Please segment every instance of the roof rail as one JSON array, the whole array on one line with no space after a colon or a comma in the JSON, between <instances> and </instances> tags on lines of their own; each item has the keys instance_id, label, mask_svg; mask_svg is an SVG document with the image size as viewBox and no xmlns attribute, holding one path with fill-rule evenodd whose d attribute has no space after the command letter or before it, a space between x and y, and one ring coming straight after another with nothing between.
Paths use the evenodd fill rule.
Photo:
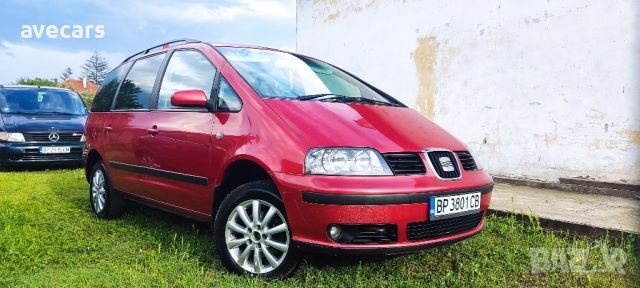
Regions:
<instances>
[{"instance_id":1,"label":"roof rail","mask_svg":"<svg viewBox=\"0 0 640 288\"><path fill-rule=\"evenodd\" d=\"M193 39L176 39L178 40L174 40L157 45L141 51L130 56L125 59L125 60L120 63L124 63L133 58L140 55L144 55L158 48L166 48L171 44L179 43L182 44L196 43L200 43L201 41Z\"/></svg>"}]
</instances>

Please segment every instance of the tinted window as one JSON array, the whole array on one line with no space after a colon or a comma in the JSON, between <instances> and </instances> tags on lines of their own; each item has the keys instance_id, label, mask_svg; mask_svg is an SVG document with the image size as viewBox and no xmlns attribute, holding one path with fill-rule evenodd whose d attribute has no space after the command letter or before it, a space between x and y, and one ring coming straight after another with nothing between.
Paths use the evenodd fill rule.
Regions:
<instances>
[{"instance_id":1,"label":"tinted window","mask_svg":"<svg viewBox=\"0 0 640 288\"><path fill-rule=\"evenodd\" d=\"M171 95L177 91L186 90L203 90L209 100L211 91L213 87L216 70L214 66L199 52L191 50L179 50L173 53L166 69L159 94L158 105L158 109L162 109L179 108L171 105Z\"/></svg>"},{"instance_id":2,"label":"tinted window","mask_svg":"<svg viewBox=\"0 0 640 288\"><path fill-rule=\"evenodd\" d=\"M130 64L126 64L116 68L110 72L104 81L94 99L91 109L91 111L96 112L104 112L109 111L113 102L114 97L118 87L124 76Z\"/></svg>"},{"instance_id":3,"label":"tinted window","mask_svg":"<svg viewBox=\"0 0 640 288\"><path fill-rule=\"evenodd\" d=\"M148 109L151 101L151 95L158 70L164 58L164 54L158 55L138 60L135 62L127 75L120 88L116 101L115 109Z\"/></svg>"},{"instance_id":4,"label":"tinted window","mask_svg":"<svg viewBox=\"0 0 640 288\"><path fill-rule=\"evenodd\" d=\"M80 115L86 115L86 109L79 95L71 91L58 89L18 88L5 88L0 90L0 112L10 114L10 113L23 114L27 113L32 114L57 114Z\"/></svg>"},{"instance_id":5,"label":"tinted window","mask_svg":"<svg viewBox=\"0 0 640 288\"><path fill-rule=\"evenodd\" d=\"M238 96L229 84L224 78L221 78L220 84L220 88L218 94L217 107L217 111L224 112L236 112L240 110L242 106L242 102Z\"/></svg>"}]
</instances>

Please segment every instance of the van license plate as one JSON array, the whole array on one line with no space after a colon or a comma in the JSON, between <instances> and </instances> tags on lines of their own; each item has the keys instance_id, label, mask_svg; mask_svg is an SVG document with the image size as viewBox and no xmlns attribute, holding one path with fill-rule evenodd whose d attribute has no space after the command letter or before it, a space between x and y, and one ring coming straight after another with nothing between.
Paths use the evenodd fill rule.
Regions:
<instances>
[{"instance_id":1,"label":"van license plate","mask_svg":"<svg viewBox=\"0 0 640 288\"><path fill-rule=\"evenodd\" d=\"M430 198L429 213L429 220L435 220L454 217L473 213L480 210L481 198L481 192L473 192L473 193L445 196L433 196Z\"/></svg>"},{"instance_id":2,"label":"van license plate","mask_svg":"<svg viewBox=\"0 0 640 288\"><path fill-rule=\"evenodd\" d=\"M66 154L70 153L70 151L71 147L40 147L40 151L38 151L42 154Z\"/></svg>"}]
</instances>

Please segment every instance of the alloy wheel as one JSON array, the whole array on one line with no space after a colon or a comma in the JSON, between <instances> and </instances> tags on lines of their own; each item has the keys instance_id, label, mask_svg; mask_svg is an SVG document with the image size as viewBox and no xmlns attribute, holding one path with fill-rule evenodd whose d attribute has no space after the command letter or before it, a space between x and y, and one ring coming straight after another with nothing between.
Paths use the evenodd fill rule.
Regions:
<instances>
[{"instance_id":1,"label":"alloy wheel","mask_svg":"<svg viewBox=\"0 0 640 288\"><path fill-rule=\"evenodd\" d=\"M235 263L247 272L257 274L262 274L267 273L277 268L283 263L290 245L289 229L285 218L279 209L270 203L262 200L252 199L243 202L237 205L231 212L227 220L225 228L225 243L228 251Z\"/></svg>"},{"instance_id":2,"label":"alloy wheel","mask_svg":"<svg viewBox=\"0 0 640 288\"><path fill-rule=\"evenodd\" d=\"M106 201L105 179L104 174L99 168L94 173L92 178L91 193L91 198L94 209L96 213L100 213L104 209Z\"/></svg>"}]
</instances>

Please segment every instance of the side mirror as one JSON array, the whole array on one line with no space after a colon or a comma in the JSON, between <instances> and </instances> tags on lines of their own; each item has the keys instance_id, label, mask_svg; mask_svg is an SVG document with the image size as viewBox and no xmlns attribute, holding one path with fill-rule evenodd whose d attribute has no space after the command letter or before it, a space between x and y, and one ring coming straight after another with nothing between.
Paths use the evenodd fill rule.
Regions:
<instances>
[{"instance_id":1,"label":"side mirror","mask_svg":"<svg viewBox=\"0 0 640 288\"><path fill-rule=\"evenodd\" d=\"M181 90L176 92L172 94L171 99L171 103L173 106L184 107L208 107L208 100L204 91L202 90Z\"/></svg>"}]
</instances>

